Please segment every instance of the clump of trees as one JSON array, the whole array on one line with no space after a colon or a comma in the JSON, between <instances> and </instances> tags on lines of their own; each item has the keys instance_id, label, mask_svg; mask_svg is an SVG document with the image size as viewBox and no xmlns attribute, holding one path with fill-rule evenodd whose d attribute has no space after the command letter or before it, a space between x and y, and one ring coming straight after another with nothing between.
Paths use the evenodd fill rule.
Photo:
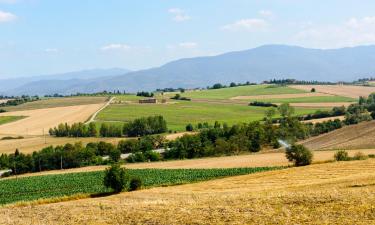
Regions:
<instances>
[{"instance_id":1,"label":"clump of trees","mask_svg":"<svg viewBox=\"0 0 375 225\"><path fill-rule=\"evenodd\" d=\"M250 101L249 106L253 106L266 107L278 107L277 105L269 102L253 101L255 102L251 102Z\"/></svg>"},{"instance_id":2,"label":"clump of trees","mask_svg":"<svg viewBox=\"0 0 375 225\"><path fill-rule=\"evenodd\" d=\"M171 99L176 100L180 100L191 101L191 99L189 98L183 97L179 94L174 95L176 96L171 97Z\"/></svg>"},{"instance_id":3,"label":"clump of trees","mask_svg":"<svg viewBox=\"0 0 375 225\"><path fill-rule=\"evenodd\" d=\"M41 99L37 96L31 96L23 95L20 97L16 97L15 99L11 99L5 102L1 103L0 102L0 107L11 106L15 106L29 102L37 101Z\"/></svg>"},{"instance_id":4,"label":"clump of trees","mask_svg":"<svg viewBox=\"0 0 375 225\"><path fill-rule=\"evenodd\" d=\"M150 92L140 91L142 92L137 92L136 96L137 94L137 96L148 97L154 97L154 93Z\"/></svg>"},{"instance_id":5,"label":"clump of trees","mask_svg":"<svg viewBox=\"0 0 375 225\"><path fill-rule=\"evenodd\" d=\"M120 167L120 165L116 164L112 164L111 167L105 170L104 182L103 182L106 187L112 189L114 193L118 193L125 189L129 181L129 177L127 176L126 171L125 169Z\"/></svg>"},{"instance_id":6,"label":"clump of trees","mask_svg":"<svg viewBox=\"0 0 375 225\"><path fill-rule=\"evenodd\" d=\"M52 136L61 137L98 137L96 136L105 137L123 137L121 136L135 137L154 134L158 134L167 132L167 124L165 120L162 116L152 116L136 119L124 124L122 127L117 124L113 124L101 123L99 130L95 123L84 124L82 123L75 123L71 125L66 124L60 124L56 127L49 130L49 134Z\"/></svg>"}]
</instances>

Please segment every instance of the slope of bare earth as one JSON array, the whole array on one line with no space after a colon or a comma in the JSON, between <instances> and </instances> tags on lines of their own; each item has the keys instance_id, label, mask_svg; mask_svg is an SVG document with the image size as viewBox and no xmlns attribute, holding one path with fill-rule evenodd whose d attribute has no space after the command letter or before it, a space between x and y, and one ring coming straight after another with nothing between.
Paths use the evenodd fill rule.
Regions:
<instances>
[{"instance_id":1,"label":"slope of bare earth","mask_svg":"<svg viewBox=\"0 0 375 225\"><path fill-rule=\"evenodd\" d=\"M314 150L319 149L362 149L375 148L375 121L371 121L369 122L365 122L355 125L347 126L343 128L315 137L306 140L301 142L303 144L307 147Z\"/></svg>"},{"instance_id":2,"label":"slope of bare earth","mask_svg":"<svg viewBox=\"0 0 375 225\"><path fill-rule=\"evenodd\" d=\"M10 112L2 113L3 116L28 116L24 119L18 120L18 121L6 124L0 126L0 134L5 135L43 135L43 128L44 132L48 132L48 129L56 126L60 123L66 123L70 124L76 122L83 122L87 120L91 115L101 108L104 103L95 104L61 107L51 108L47 108L31 110Z\"/></svg>"},{"instance_id":3,"label":"slope of bare earth","mask_svg":"<svg viewBox=\"0 0 375 225\"><path fill-rule=\"evenodd\" d=\"M283 99L296 98L313 97L332 96L333 96L332 94L320 93L314 92L316 93L308 93L290 94L282 94L266 95L262 95L244 96L240 96L232 97L231 100L239 100L258 99Z\"/></svg>"},{"instance_id":4,"label":"slope of bare earth","mask_svg":"<svg viewBox=\"0 0 375 225\"><path fill-rule=\"evenodd\" d=\"M313 88L315 88L316 92L328 94L335 95L343 96L353 98L359 98L360 96L364 96L366 97L372 93L375 92L375 87L362 86L346 85L291 85L290 87L302 90L309 91Z\"/></svg>"},{"instance_id":5,"label":"slope of bare earth","mask_svg":"<svg viewBox=\"0 0 375 225\"><path fill-rule=\"evenodd\" d=\"M375 160L371 160L321 164L304 167L287 169L233 177L198 183L169 187L163 187L124 193L107 197L86 199L51 204L23 206L8 206L0 209L0 224L375 224L374 212L375 198Z\"/></svg>"},{"instance_id":6,"label":"slope of bare earth","mask_svg":"<svg viewBox=\"0 0 375 225\"><path fill-rule=\"evenodd\" d=\"M287 166L291 164L285 159L285 153L281 151L272 152L235 156L218 157L197 159L168 161L162 162L138 163L126 164L125 167L131 169L143 169L147 168L168 169L177 169L198 168L202 169L217 168L229 168L252 167L282 166ZM107 166L91 166L89 167L85 167L72 169L48 171L39 173L31 173L18 176L19 177L36 176L54 174L86 172L106 170ZM318 163L323 161L332 160L336 151L314 151L314 162ZM362 149L361 152L365 154L375 154L375 149ZM359 150L348 150L349 156L354 156ZM13 177L8 178L13 180Z\"/></svg>"}]
</instances>

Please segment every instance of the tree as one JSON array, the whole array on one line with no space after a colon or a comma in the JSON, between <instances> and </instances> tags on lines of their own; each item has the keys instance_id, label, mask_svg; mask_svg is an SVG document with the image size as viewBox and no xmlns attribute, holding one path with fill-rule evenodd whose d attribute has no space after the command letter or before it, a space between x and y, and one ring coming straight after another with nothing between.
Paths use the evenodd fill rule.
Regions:
<instances>
[{"instance_id":1,"label":"tree","mask_svg":"<svg viewBox=\"0 0 375 225\"><path fill-rule=\"evenodd\" d=\"M188 124L186 127L186 131L189 131L190 132L194 130L193 125L192 124Z\"/></svg>"},{"instance_id":2,"label":"tree","mask_svg":"<svg viewBox=\"0 0 375 225\"><path fill-rule=\"evenodd\" d=\"M302 145L292 145L292 146L286 149L286 157L290 162L294 162L295 166L303 166L311 164L313 156L312 152L308 149Z\"/></svg>"},{"instance_id":3,"label":"tree","mask_svg":"<svg viewBox=\"0 0 375 225\"><path fill-rule=\"evenodd\" d=\"M124 168L119 168L121 167L117 164L113 164L110 168L106 169L104 179L104 184L107 188L111 188L115 194L120 192L127 186L128 182L128 177Z\"/></svg>"},{"instance_id":4,"label":"tree","mask_svg":"<svg viewBox=\"0 0 375 225\"><path fill-rule=\"evenodd\" d=\"M280 113L283 118L290 117L294 114L295 109L288 104L290 103L285 103L281 104L278 108L279 113Z\"/></svg>"},{"instance_id":5,"label":"tree","mask_svg":"<svg viewBox=\"0 0 375 225\"><path fill-rule=\"evenodd\" d=\"M90 124L89 122L88 129L88 136L92 137L96 137L98 133L97 130L95 123L91 122Z\"/></svg>"},{"instance_id":6,"label":"tree","mask_svg":"<svg viewBox=\"0 0 375 225\"><path fill-rule=\"evenodd\" d=\"M347 151L343 150L341 150L337 151L334 155L334 159L337 161L348 161L350 159Z\"/></svg>"},{"instance_id":7,"label":"tree","mask_svg":"<svg viewBox=\"0 0 375 225\"><path fill-rule=\"evenodd\" d=\"M313 88L312 87L311 92L315 93L313 92L316 92L316 90L317 89Z\"/></svg>"}]
</instances>

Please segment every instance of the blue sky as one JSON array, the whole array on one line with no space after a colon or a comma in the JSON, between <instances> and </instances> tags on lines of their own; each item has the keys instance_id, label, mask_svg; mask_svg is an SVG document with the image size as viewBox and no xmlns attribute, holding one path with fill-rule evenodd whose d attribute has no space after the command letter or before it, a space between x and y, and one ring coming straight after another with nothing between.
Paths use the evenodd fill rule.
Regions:
<instances>
[{"instance_id":1,"label":"blue sky","mask_svg":"<svg viewBox=\"0 0 375 225\"><path fill-rule=\"evenodd\" d=\"M361 45L375 44L375 0L333 0L327 1L299 0L213 0L197 1L139 0L135 1L117 0L0 0L0 78L58 73L86 69L120 67L135 70L158 66L175 59L218 54L226 52L247 49L266 44L286 44L317 48L332 48Z\"/></svg>"}]
</instances>

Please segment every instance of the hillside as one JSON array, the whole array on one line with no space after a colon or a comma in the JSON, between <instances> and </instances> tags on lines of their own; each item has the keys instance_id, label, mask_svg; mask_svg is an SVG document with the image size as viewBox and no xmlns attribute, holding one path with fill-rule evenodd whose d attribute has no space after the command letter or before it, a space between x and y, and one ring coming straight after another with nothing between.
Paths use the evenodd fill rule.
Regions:
<instances>
[{"instance_id":1,"label":"hillside","mask_svg":"<svg viewBox=\"0 0 375 225\"><path fill-rule=\"evenodd\" d=\"M357 47L325 50L319 49L311 49L293 46L279 45L266 45L257 48L214 56L180 59L166 64L160 67L127 73L119 73L86 80L71 80L61 86L53 79L24 82L22 88L4 89L9 93L19 94L23 93L32 94L50 94L54 91L65 94L80 92L96 92L106 90L125 90L130 93L142 90L152 91L158 88L177 87L189 88L204 87L218 82L222 83L237 82L259 82L275 78L293 78L301 80L340 81L351 81L359 78L372 76L375 72L375 46L361 46Z\"/></svg>"},{"instance_id":2,"label":"hillside","mask_svg":"<svg viewBox=\"0 0 375 225\"><path fill-rule=\"evenodd\" d=\"M144 190L124 193L107 197L76 200L58 203L27 206L8 206L0 209L0 224L26 224L32 221L36 224L197 224L241 224L245 223L254 224L374 224L373 209L375 202L374 190L375 191L373 170L375 166L375 160L372 160L321 164L311 166L273 171L227 178L193 184L155 188Z\"/></svg>"},{"instance_id":3,"label":"hillside","mask_svg":"<svg viewBox=\"0 0 375 225\"><path fill-rule=\"evenodd\" d=\"M347 126L343 128L315 137L309 139L301 142L307 147L314 150L335 149L362 149L375 148L375 121L368 122L364 122L356 125Z\"/></svg>"}]
</instances>

